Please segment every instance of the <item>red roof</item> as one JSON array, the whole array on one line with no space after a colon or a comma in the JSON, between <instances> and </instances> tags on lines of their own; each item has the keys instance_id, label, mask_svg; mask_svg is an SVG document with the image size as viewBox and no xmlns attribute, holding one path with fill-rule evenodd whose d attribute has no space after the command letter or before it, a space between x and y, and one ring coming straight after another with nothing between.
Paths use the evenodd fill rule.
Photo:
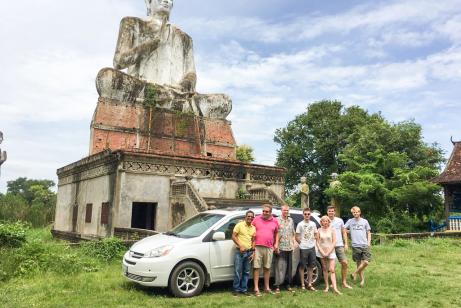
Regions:
<instances>
[{"instance_id":1,"label":"red roof","mask_svg":"<svg viewBox=\"0 0 461 308\"><path fill-rule=\"evenodd\" d=\"M461 183L461 141L457 142L453 142L454 146L453 150L445 168L441 175L432 180L433 182L441 184L450 184Z\"/></svg>"}]
</instances>

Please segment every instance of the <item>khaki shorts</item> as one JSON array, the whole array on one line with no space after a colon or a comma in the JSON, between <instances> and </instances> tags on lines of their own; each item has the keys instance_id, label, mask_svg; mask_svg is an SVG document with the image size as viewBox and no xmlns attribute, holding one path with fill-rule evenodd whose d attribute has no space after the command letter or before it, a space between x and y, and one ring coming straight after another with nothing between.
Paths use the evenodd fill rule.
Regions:
<instances>
[{"instance_id":1,"label":"khaki shorts","mask_svg":"<svg viewBox=\"0 0 461 308\"><path fill-rule=\"evenodd\" d=\"M369 247L352 247L352 257L354 262L358 262L364 260L369 262L370 260L371 262L371 253Z\"/></svg>"},{"instance_id":2,"label":"khaki shorts","mask_svg":"<svg viewBox=\"0 0 461 308\"><path fill-rule=\"evenodd\" d=\"M347 261L347 259L344 247L340 246L342 247L335 247L335 250L337 258L339 262Z\"/></svg>"},{"instance_id":3,"label":"khaki shorts","mask_svg":"<svg viewBox=\"0 0 461 308\"><path fill-rule=\"evenodd\" d=\"M270 248L263 246L256 246L255 249L255 255L253 267L256 269L263 267L267 269L271 269L273 254L273 250Z\"/></svg>"}]
</instances>

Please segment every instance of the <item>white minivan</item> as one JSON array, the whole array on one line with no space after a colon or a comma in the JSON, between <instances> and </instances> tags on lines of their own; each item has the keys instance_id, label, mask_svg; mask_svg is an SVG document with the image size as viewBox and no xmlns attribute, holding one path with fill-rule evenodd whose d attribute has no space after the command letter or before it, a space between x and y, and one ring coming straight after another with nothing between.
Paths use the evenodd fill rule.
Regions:
<instances>
[{"instance_id":1,"label":"white minivan","mask_svg":"<svg viewBox=\"0 0 461 308\"><path fill-rule=\"evenodd\" d=\"M142 285L154 287L168 287L173 295L179 297L190 297L200 294L204 286L216 282L233 280L235 246L231 238L233 227L244 218L245 213L249 208L235 208L230 208L205 211L189 219L168 232L147 237L135 243L124 255L122 265L123 275L128 279ZM296 224L303 219L302 210L291 208L290 215ZM318 261L314 274L314 284L319 282L322 273L320 264ZM299 265L299 248L293 254L293 264ZM319 213L314 212L311 218L319 227ZM281 213L280 208L274 208L272 214L278 217ZM261 214L261 208L251 209L257 215ZM296 276L297 266L293 266L292 276Z\"/></svg>"}]
</instances>

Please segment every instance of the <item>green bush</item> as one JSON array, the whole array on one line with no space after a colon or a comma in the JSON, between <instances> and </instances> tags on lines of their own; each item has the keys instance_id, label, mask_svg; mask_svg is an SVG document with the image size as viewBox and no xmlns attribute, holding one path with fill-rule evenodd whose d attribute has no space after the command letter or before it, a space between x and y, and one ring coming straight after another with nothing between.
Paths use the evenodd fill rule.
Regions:
<instances>
[{"instance_id":1,"label":"green bush","mask_svg":"<svg viewBox=\"0 0 461 308\"><path fill-rule=\"evenodd\" d=\"M93 260L85 258L78 254L78 251L69 247L60 247L64 249L58 249L52 245L39 242L32 242L25 245L17 251L18 255L17 259L18 263L18 268L16 272L20 275L31 275L50 271L65 274L73 274L81 271L90 272L98 271L97 263Z\"/></svg>"},{"instance_id":2,"label":"green bush","mask_svg":"<svg viewBox=\"0 0 461 308\"><path fill-rule=\"evenodd\" d=\"M30 223L34 227L43 227L48 225L53 221L55 208L57 197L56 193L50 189L55 185L53 181L47 180L38 180L23 178L19 178L13 181L8 181L7 185L8 189L6 194L0 194L0 221L4 220L13 222L18 221L22 221Z\"/></svg>"},{"instance_id":3,"label":"green bush","mask_svg":"<svg viewBox=\"0 0 461 308\"><path fill-rule=\"evenodd\" d=\"M29 207L24 198L20 196L11 194L7 194L5 195L0 195L0 220L7 221L19 221L17 220L25 221L28 211L29 211Z\"/></svg>"},{"instance_id":4,"label":"green bush","mask_svg":"<svg viewBox=\"0 0 461 308\"><path fill-rule=\"evenodd\" d=\"M82 254L80 250L72 248L64 244L58 243L54 241L50 242L45 242L40 239L29 239L21 248L4 248L0 250L0 281L7 281L13 277L32 276L48 272L52 272L65 275L69 274L73 274L81 272L94 272L99 270L99 262Z\"/></svg>"},{"instance_id":5,"label":"green bush","mask_svg":"<svg viewBox=\"0 0 461 308\"><path fill-rule=\"evenodd\" d=\"M375 227L373 232L384 233L409 233L425 231L427 230L427 222L405 211L396 211L388 208L386 214L382 217L378 219L371 218L370 223Z\"/></svg>"},{"instance_id":6,"label":"green bush","mask_svg":"<svg viewBox=\"0 0 461 308\"><path fill-rule=\"evenodd\" d=\"M0 247L21 247L26 240L26 233L28 226L23 223L19 222L12 223L8 222L0 222Z\"/></svg>"},{"instance_id":7,"label":"green bush","mask_svg":"<svg viewBox=\"0 0 461 308\"><path fill-rule=\"evenodd\" d=\"M28 222L30 222L33 227L43 227L48 225L52 222L54 218L54 214L55 210L54 206L47 205L42 203L33 203L28 210L25 220Z\"/></svg>"},{"instance_id":8,"label":"green bush","mask_svg":"<svg viewBox=\"0 0 461 308\"><path fill-rule=\"evenodd\" d=\"M126 250L126 246L124 244L120 239L112 237L113 238L108 238L98 241L90 241L82 243L81 249L86 255L97 258L104 261L109 261L121 256L122 253Z\"/></svg>"},{"instance_id":9,"label":"green bush","mask_svg":"<svg viewBox=\"0 0 461 308\"><path fill-rule=\"evenodd\" d=\"M411 240L405 239L397 239L392 242L392 246L397 247L408 247L414 244Z\"/></svg>"}]
</instances>

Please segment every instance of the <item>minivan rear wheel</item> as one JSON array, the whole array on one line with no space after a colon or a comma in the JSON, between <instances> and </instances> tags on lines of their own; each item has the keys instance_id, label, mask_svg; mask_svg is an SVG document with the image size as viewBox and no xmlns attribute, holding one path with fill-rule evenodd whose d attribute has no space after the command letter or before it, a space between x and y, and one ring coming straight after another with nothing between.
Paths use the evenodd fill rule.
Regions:
<instances>
[{"instance_id":1,"label":"minivan rear wheel","mask_svg":"<svg viewBox=\"0 0 461 308\"><path fill-rule=\"evenodd\" d=\"M205 279L205 275L203 270L201 266L195 262L191 261L187 261L178 265L173 271L170 277L169 286L170 291L174 296L183 298L196 296L202 292L204 285Z\"/></svg>"}]
</instances>

